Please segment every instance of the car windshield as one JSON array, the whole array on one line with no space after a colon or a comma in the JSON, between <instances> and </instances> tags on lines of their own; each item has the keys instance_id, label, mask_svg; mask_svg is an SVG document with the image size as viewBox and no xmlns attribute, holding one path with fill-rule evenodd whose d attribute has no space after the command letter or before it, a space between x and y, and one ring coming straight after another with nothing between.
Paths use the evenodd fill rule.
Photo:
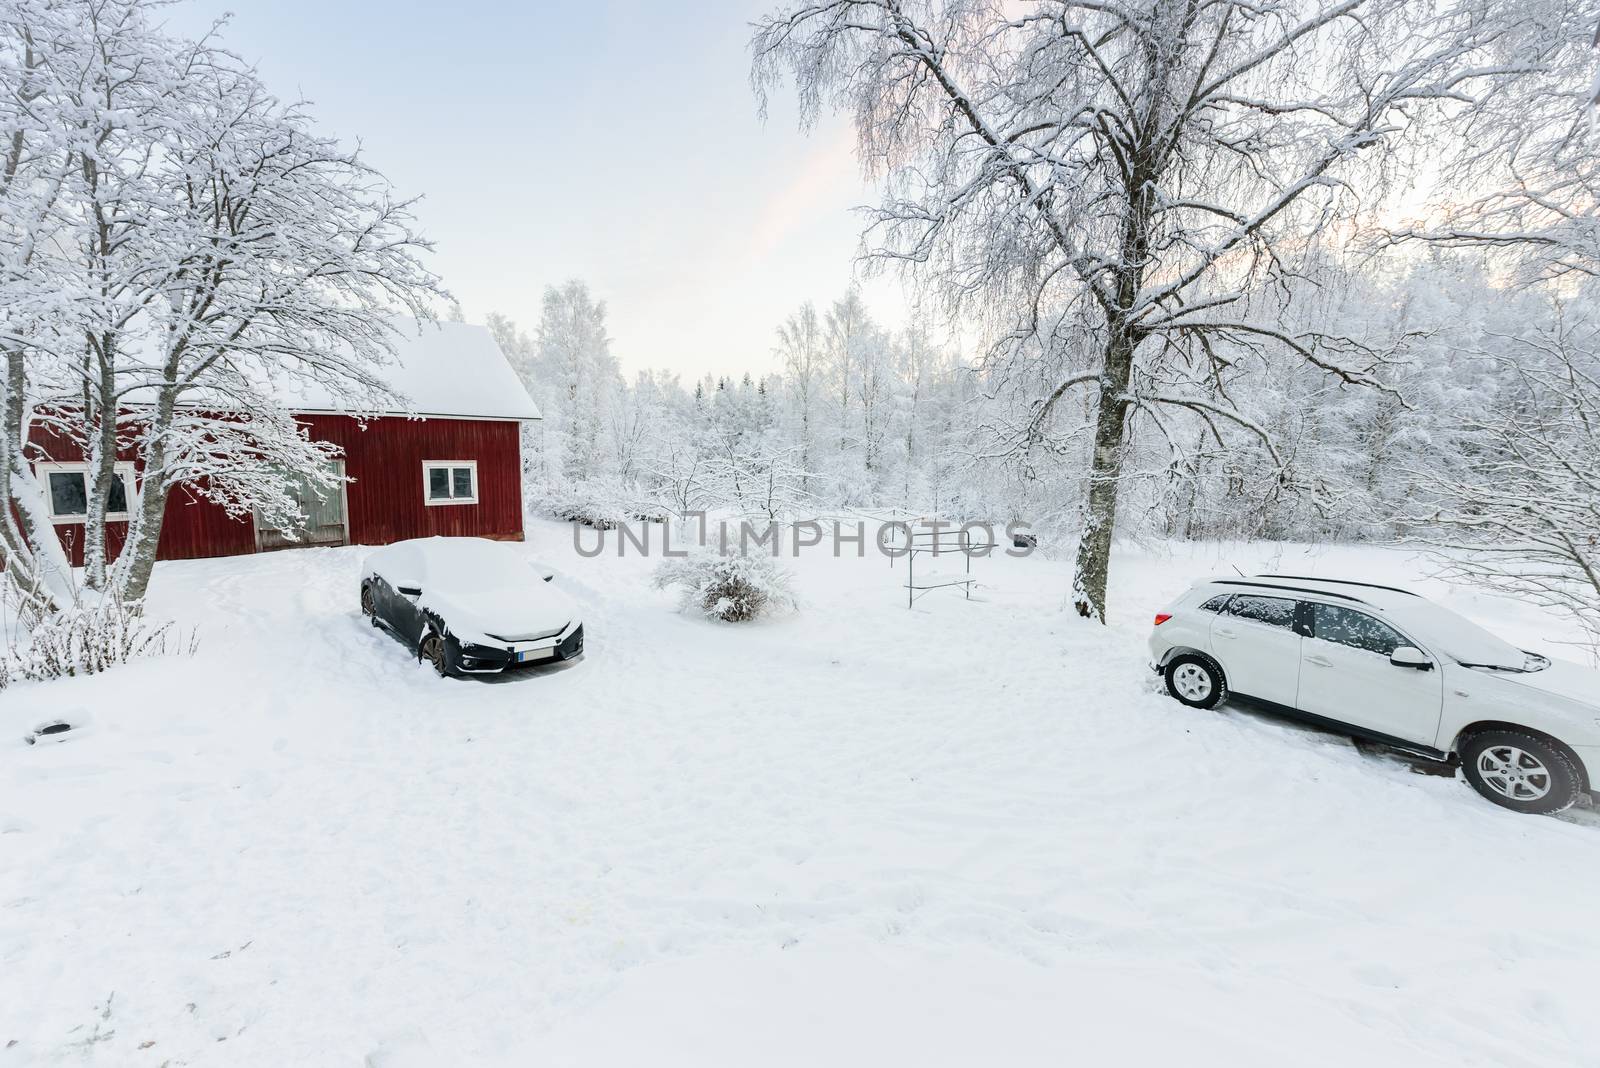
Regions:
<instances>
[{"instance_id":1,"label":"car windshield","mask_svg":"<svg viewBox=\"0 0 1600 1068\"><path fill-rule=\"evenodd\" d=\"M1527 653L1475 623L1439 605L1417 597L1414 603L1407 603L1403 609L1392 613L1399 621L1415 628L1453 658L1465 665L1517 672L1539 671L1549 666L1549 660L1536 654Z\"/></svg>"},{"instance_id":2,"label":"car windshield","mask_svg":"<svg viewBox=\"0 0 1600 1068\"><path fill-rule=\"evenodd\" d=\"M440 539L423 544L426 573L425 585L458 593L495 589L529 576L532 572L517 553L497 543L473 539Z\"/></svg>"}]
</instances>

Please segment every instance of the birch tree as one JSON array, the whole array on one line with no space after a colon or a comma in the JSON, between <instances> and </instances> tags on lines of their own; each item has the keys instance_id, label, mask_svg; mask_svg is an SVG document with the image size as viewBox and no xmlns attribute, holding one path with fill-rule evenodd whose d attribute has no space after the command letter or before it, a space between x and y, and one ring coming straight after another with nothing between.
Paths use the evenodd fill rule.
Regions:
<instances>
[{"instance_id":1,"label":"birch tree","mask_svg":"<svg viewBox=\"0 0 1600 1068\"><path fill-rule=\"evenodd\" d=\"M1023 447L1066 399L1089 394L1088 479L1072 598L1080 614L1104 621L1109 560L1130 437L1141 429L1183 449L1177 420L1258 437L1286 481L1293 476L1261 427L1217 388L1231 363L1279 346L1347 384L1374 384L1376 361L1350 339L1281 329L1275 315L1295 278L1296 251L1356 208L1351 183L1369 177L1430 103L1470 101L1473 90L1512 68L1491 51L1498 28L1469 3L1441 8L1398 0L1051 0L1006 4L985 0L818 0L778 10L754 28L752 79L762 103L775 85L792 79L805 122L835 107L854 118L861 157L887 190L867 233L876 262L905 266L942 294L951 313L989 313L998 361L1046 362L1051 382L1033 397Z\"/></svg>"},{"instance_id":2,"label":"birch tree","mask_svg":"<svg viewBox=\"0 0 1600 1068\"><path fill-rule=\"evenodd\" d=\"M428 246L416 235L409 202L393 200L383 177L314 128L306 109L274 99L251 69L212 43L175 40L151 25L149 0L5 1L3 9L24 57L42 55L24 117L19 158L33 160L32 188L54 189L45 172L67 176L29 231L8 231L8 249L47 248L6 277L8 290L66 294L13 330L21 379L9 392L4 439L11 453L9 501L23 517L47 513L41 488L29 480L30 436L36 420L81 446L88 460L85 554L87 584L132 602L142 598L151 576L169 498L176 489L212 501L236 518L259 512L272 525L292 526L300 510L289 488L290 473L331 490L330 446L312 441L287 411L295 395L338 396L354 412L372 411L391 400L381 368L392 355L395 310L427 319L442 289L418 257ZM123 550L108 567L105 514L118 464L131 450L138 472ZM54 532L33 530L6 544L8 561L50 556ZM30 136L42 149L28 155Z\"/></svg>"},{"instance_id":3,"label":"birch tree","mask_svg":"<svg viewBox=\"0 0 1600 1068\"><path fill-rule=\"evenodd\" d=\"M549 401L546 417L553 423L546 436L555 439L559 473L568 480L584 480L599 473L602 444L619 378L616 361L611 354L604 303L593 298L584 282L574 280L546 290L537 335L539 358L538 378Z\"/></svg>"},{"instance_id":4,"label":"birch tree","mask_svg":"<svg viewBox=\"0 0 1600 1068\"><path fill-rule=\"evenodd\" d=\"M799 466L809 472L815 460L815 433L824 357L822 324L814 304L808 300L780 326L778 352L796 420L795 432L799 448ZM809 493L809 482L801 488Z\"/></svg>"},{"instance_id":5,"label":"birch tree","mask_svg":"<svg viewBox=\"0 0 1600 1068\"><path fill-rule=\"evenodd\" d=\"M40 396L59 395L66 387L65 369L72 335L60 329L72 310L73 294L55 282L49 267L58 251L51 238L63 219L62 199L76 161L73 126L59 118L56 76L71 64L54 65L57 42L76 38L75 12L47 0L0 4L0 131L4 154L0 161L0 353L5 363L0 388L0 553L9 586L19 594L25 612L34 615L56 611L72 598L71 566L56 536L27 452Z\"/></svg>"},{"instance_id":6,"label":"birch tree","mask_svg":"<svg viewBox=\"0 0 1600 1068\"><path fill-rule=\"evenodd\" d=\"M858 290L852 288L832 304L825 316L825 335L837 433L837 448L841 458L848 452L853 439L851 431L851 400L856 391L860 351L874 325Z\"/></svg>"},{"instance_id":7,"label":"birch tree","mask_svg":"<svg viewBox=\"0 0 1600 1068\"><path fill-rule=\"evenodd\" d=\"M904 331L895 350L896 375L900 385L902 475L901 506L910 508L914 499L913 480L929 466L928 442L939 434L934 408L940 399L937 395L940 386L952 380L949 356L934 346L924 330L913 326Z\"/></svg>"},{"instance_id":8,"label":"birch tree","mask_svg":"<svg viewBox=\"0 0 1600 1068\"><path fill-rule=\"evenodd\" d=\"M331 447L311 440L288 412L294 396L332 394L356 414L394 406L383 372L398 333L394 310L427 320L443 290L418 257L430 246L416 233L410 202L394 200L383 177L329 137L316 133L304 108L277 102L249 69L213 71L184 102L196 120L174 155L182 182L165 219L143 350L131 354L118 378L116 411L130 411L143 476L111 583L124 598L141 599L149 581L169 497L178 486L240 518L258 510L268 525L292 528L301 515L288 486L289 472L328 492L335 488Z\"/></svg>"}]
</instances>

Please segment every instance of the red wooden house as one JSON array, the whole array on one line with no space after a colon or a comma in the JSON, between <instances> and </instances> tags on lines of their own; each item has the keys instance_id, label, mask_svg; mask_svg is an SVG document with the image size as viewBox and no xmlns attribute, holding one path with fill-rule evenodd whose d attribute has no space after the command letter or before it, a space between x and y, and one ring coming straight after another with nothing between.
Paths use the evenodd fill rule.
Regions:
<instances>
[{"instance_id":1,"label":"red wooden house","mask_svg":"<svg viewBox=\"0 0 1600 1068\"><path fill-rule=\"evenodd\" d=\"M308 487L299 494L308 524L297 532L274 530L253 518L232 519L218 506L178 489L169 499L158 555L162 560L237 555L296 545L376 545L431 535L476 536L518 541L524 536L521 485L521 423L540 418L537 407L485 327L447 322L406 330L397 350L398 365L389 369L390 385L410 402L410 409L359 419L343 412L334 397L302 395L284 401L313 437L341 447L340 472L348 478L341 492L320 496ZM31 439L39 455L34 467L46 484L53 524L76 564L82 564L82 531L86 492L82 453L71 443L40 430ZM113 519L138 473L132 460L121 466L122 485L114 489L110 503ZM119 551L126 522L110 522L107 529L111 552Z\"/></svg>"}]
</instances>

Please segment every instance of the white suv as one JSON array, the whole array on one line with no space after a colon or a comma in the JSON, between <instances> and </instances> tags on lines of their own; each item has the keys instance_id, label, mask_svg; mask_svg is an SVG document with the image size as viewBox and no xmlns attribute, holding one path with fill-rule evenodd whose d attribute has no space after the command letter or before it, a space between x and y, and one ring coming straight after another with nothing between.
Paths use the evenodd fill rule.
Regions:
<instances>
[{"instance_id":1,"label":"white suv","mask_svg":"<svg viewBox=\"0 0 1600 1068\"><path fill-rule=\"evenodd\" d=\"M1525 813L1554 813L1569 807L1600 775L1600 672L1522 651L1458 615L1409 591L1364 583L1289 576L1260 576L1200 583L1156 616L1150 643L1154 666L1177 701L1209 709L1228 697L1442 761L1458 756L1467 780L1489 801Z\"/></svg>"}]
</instances>

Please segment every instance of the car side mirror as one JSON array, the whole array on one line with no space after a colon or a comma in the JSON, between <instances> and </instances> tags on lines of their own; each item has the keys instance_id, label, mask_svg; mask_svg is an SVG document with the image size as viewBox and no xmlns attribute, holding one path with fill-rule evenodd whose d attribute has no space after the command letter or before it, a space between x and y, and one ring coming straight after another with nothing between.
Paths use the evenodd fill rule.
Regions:
<instances>
[{"instance_id":1,"label":"car side mirror","mask_svg":"<svg viewBox=\"0 0 1600 1068\"><path fill-rule=\"evenodd\" d=\"M544 582L552 582L554 577L555 577L553 573L547 573L542 576Z\"/></svg>"},{"instance_id":2,"label":"car side mirror","mask_svg":"<svg viewBox=\"0 0 1600 1068\"><path fill-rule=\"evenodd\" d=\"M422 591L420 587L415 587L399 586L396 591L402 595L414 598L420 597Z\"/></svg>"},{"instance_id":3,"label":"car side mirror","mask_svg":"<svg viewBox=\"0 0 1600 1068\"><path fill-rule=\"evenodd\" d=\"M1432 660L1421 650L1411 646L1400 646L1395 648L1391 654L1390 661L1392 665L1419 670L1431 670L1433 666Z\"/></svg>"}]
</instances>

